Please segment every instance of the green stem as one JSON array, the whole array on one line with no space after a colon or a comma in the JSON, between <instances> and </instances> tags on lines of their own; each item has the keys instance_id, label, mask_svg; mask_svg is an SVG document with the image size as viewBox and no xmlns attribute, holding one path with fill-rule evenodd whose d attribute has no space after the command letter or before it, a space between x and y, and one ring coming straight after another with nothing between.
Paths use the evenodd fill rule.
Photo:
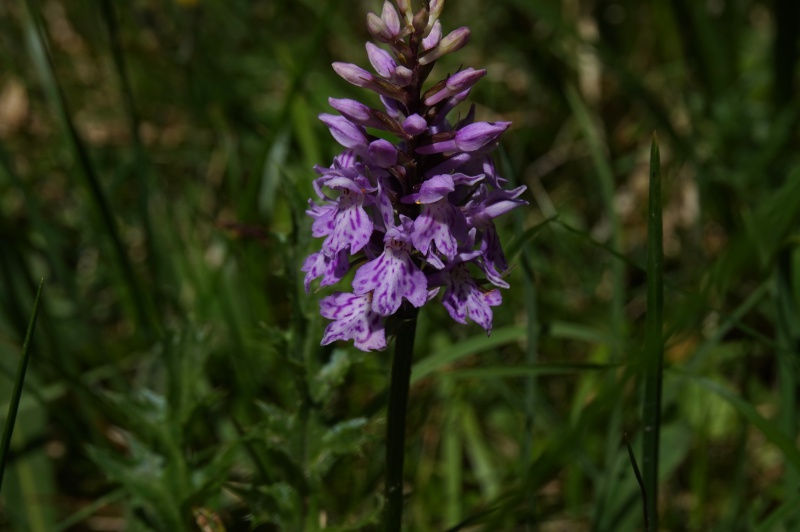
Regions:
<instances>
[{"instance_id":1,"label":"green stem","mask_svg":"<svg viewBox=\"0 0 800 532\"><path fill-rule=\"evenodd\" d=\"M384 516L385 528L386 532L399 532L402 528L404 445L406 426L406 415L413 356L413 349L418 313L417 309L407 306L399 312L402 320L397 332L394 357L392 367L387 426L386 449L386 482L385 486L386 506Z\"/></svg>"}]
</instances>

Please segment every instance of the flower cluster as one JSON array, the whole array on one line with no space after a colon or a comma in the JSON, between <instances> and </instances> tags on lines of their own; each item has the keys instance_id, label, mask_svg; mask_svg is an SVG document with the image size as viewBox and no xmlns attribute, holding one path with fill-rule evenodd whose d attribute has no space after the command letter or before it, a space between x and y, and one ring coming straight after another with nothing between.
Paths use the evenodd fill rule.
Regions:
<instances>
[{"instance_id":1,"label":"flower cluster","mask_svg":"<svg viewBox=\"0 0 800 532\"><path fill-rule=\"evenodd\" d=\"M308 256L303 266L306 291L314 279L321 278L320 286L333 285L345 277L351 267L357 266L350 293L338 292L320 301L321 315L330 320L321 344L350 339L360 350L378 350L386 348L385 319L398 313L403 305L421 307L444 289L442 302L454 320L465 324L467 316L490 333L492 324L492 307L502 303L498 287L508 288L503 276L508 267L492 220L526 202L518 198L526 188L503 189L506 180L498 175L490 155L510 122L476 122L474 108L452 124L446 115L463 100L486 71L466 68L422 90L436 60L463 47L469 39L469 28L461 27L444 36L439 18L445 0L431 0L415 14L408 0L396 0L397 9L387 0L380 16L370 12L367 19L370 35L390 51L368 41L366 51L375 75L353 64L333 63L334 70L346 81L379 94L383 109L375 109L351 99L329 99L330 104L340 115L323 114L319 116L345 150L326 168L317 166L314 187L320 203L309 200L308 215L313 218L312 236L324 239L320 251ZM399 140L395 144L367 133L369 129L385 131ZM486 280L473 277L479 271Z\"/></svg>"}]
</instances>

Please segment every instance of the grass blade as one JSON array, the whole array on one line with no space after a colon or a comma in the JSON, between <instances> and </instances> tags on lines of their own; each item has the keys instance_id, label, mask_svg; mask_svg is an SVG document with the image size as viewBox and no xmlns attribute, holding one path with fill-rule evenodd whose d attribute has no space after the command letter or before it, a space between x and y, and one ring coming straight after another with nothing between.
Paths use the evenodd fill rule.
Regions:
<instances>
[{"instance_id":1,"label":"grass blade","mask_svg":"<svg viewBox=\"0 0 800 532\"><path fill-rule=\"evenodd\" d=\"M128 297L139 326L148 334L157 328L149 312L150 308L145 297L146 291L142 290L137 279L127 251L121 237L112 208L101 185L98 174L90 158L88 149L80 135L72 119L63 90L56 77L45 34L33 0L24 0L24 30L32 61L42 82L43 87L64 128L67 142L83 180L83 184L95 211L96 220L109 241L116 266L125 283Z\"/></svg>"},{"instance_id":2,"label":"grass blade","mask_svg":"<svg viewBox=\"0 0 800 532\"><path fill-rule=\"evenodd\" d=\"M523 339L527 333L527 328L518 326L509 326L495 330L490 337L475 337L457 344L442 352L424 358L413 366L411 380L411 385L415 384L442 367L472 355L486 351L496 347Z\"/></svg>"},{"instance_id":3,"label":"grass blade","mask_svg":"<svg viewBox=\"0 0 800 532\"><path fill-rule=\"evenodd\" d=\"M646 319L644 400L643 407L643 474L646 497L645 513L653 530L658 530L658 474L664 346L662 333L663 327L663 246L660 155L657 137L654 132L651 147L649 200L648 207L647 302Z\"/></svg>"},{"instance_id":4,"label":"grass blade","mask_svg":"<svg viewBox=\"0 0 800 532\"><path fill-rule=\"evenodd\" d=\"M712 380L700 377L681 371L670 370L676 374L688 378L694 383L719 396L731 405L772 443L781 450L788 465L800 472L800 451L793 440L788 437L782 429L778 422L765 418L749 403L726 387Z\"/></svg>"},{"instance_id":5,"label":"grass blade","mask_svg":"<svg viewBox=\"0 0 800 532\"><path fill-rule=\"evenodd\" d=\"M22 392L22 388L28 363L30 356L30 349L32 337L38 315L40 304L40 298L43 286L44 280L43 278L39 285L34 303L33 311L30 320L23 345L22 355L15 379L12 395L0 445L0 489L2 486L2 482L5 470L5 467L9 452L11 439Z\"/></svg>"},{"instance_id":6,"label":"grass blade","mask_svg":"<svg viewBox=\"0 0 800 532\"><path fill-rule=\"evenodd\" d=\"M625 436L625 444L627 448L632 468L641 492L644 505L646 509L648 500L647 491L641 474L638 465L635 455L626 433ZM649 525L648 514L645 510L644 515L644 526L645 532L649 532L651 530Z\"/></svg>"}]
</instances>

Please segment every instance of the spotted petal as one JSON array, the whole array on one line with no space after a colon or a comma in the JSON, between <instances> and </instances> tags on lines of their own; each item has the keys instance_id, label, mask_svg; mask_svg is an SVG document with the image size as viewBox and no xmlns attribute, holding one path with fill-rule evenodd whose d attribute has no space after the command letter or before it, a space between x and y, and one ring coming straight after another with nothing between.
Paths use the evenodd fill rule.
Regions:
<instances>
[{"instance_id":1,"label":"spotted petal","mask_svg":"<svg viewBox=\"0 0 800 532\"><path fill-rule=\"evenodd\" d=\"M310 288L310 283L315 279L322 277L320 286L326 286L335 284L345 276L349 268L349 263L347 251L342 250L331 259L322 252L314 253L306 259L300 271L306 272L304 284L307 293Z\"/></svg>"},{"instance_id":2,"label":"spotted petal","mask_svg":"<svg viewBox=\"0 0 800 532\"><path fill-rule=\"evenodd\" d=\"M434 275L443 277L446 287L442 302L454 320L460 323L466 323L467 316L489 333L491 332L493 315L491 307L501 305L502 297L499 290L495 289L487 292L480 289L471 277L465 263L458 263L449 273L441 272Z\"/></svg>"},{"instance_id":3,"label":"spotted petal","mask_svg":"<svg viewBox=\"0 0 800 532\"><path fill-rule=\"evenodd\" d=\"M412 260L409 254L409 246L405 243L390 239L382 255L360 267L356 272L353 283L353 289L356 294L365 294L373 291L372 308L378 315L389 316L397 312L404 298L408 299L416 308L425 304L427 297L427 281L425 276Z\"/></svg>"},{"instance_id":4,"label":"spotted petal","mask_svg":"<svg viewBox=\"0 0 800 532\"><path fill-rule=\"evenodd\" d=\"M382 350L386 348L386 342L383 318L372 310L372 298L370 293L359 295L338 292L321 300L320 305L321 316L333 320L326 328L321 343L326 345L338 340L353 340L355 347L363 351Z\"/></svg>"}]
</instances>

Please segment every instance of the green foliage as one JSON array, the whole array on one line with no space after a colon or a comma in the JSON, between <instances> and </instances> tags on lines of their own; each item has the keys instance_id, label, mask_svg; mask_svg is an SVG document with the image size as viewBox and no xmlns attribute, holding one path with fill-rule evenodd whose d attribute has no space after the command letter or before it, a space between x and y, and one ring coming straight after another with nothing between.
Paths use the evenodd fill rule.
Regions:
<instances>
[{"instance_id":1,"label":"green foliage","mask_svg":"<svg viewBox=\"0 0 800 532\"><path fill-rule=\"evenodd\" d=\"M327 98L360 95L330 70L331 61L366 63L364 17L376 3L193 0L117 2L13 1L0 4L0 408L14 404L14 377L40 277L48 279L9 451L0 514L1 530L79 530L107 518L130 530L375 530L381 514L389 356L318 344L324 325L315 302L331 288L304 293L300 264L315 245L305 211L315 164L326 164L338 148L315 116L328 111ZM441 19L447 30L469 24L474 32L460 62L489 72L472 93L479 118L515 122L502 142L501 175L528 188L529 206L498 225L512 267L490 337L473 325L456 325L436 301L422 309L418 325L406 437L406 517L408 530L520 530L546 527L617 532L643 529L641 494L623 435L643 467L642 378L648 316L647 256L648 162L651 134L657 130L662 163L663 291L663 332L664 364L658 480L660 527L669 530L796 530L798 523L797 383L800 376L798 218L800 211L799 101L796 96L798 9L792 0L707 2L677 1L450 0ZM444 61L437 72L453 72L461 65Z\"/></svg>"}]
</instances>

